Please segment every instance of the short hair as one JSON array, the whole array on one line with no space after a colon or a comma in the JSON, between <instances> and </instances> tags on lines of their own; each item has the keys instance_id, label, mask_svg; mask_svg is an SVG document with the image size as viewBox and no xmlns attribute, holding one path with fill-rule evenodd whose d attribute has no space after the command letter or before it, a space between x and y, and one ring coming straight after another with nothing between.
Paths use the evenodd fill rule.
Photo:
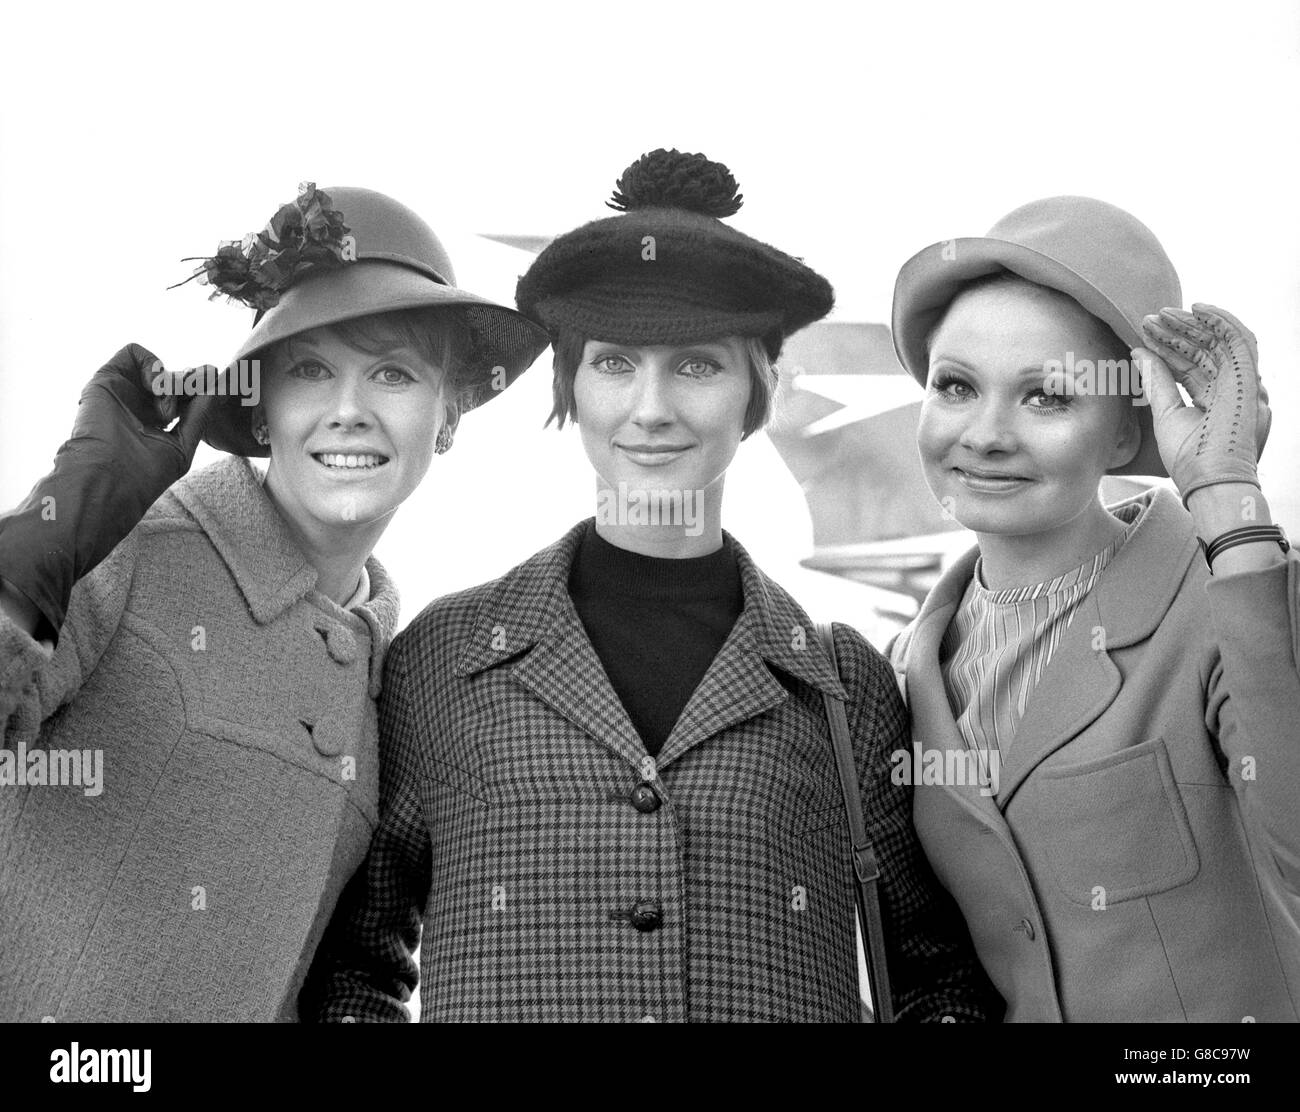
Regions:
<instances>
[{"instance_id":1,"label":"short hair","mask_svg":"<svg viewBox=\"0 0 1300 1112\"><path fill-rule=\"evenodd\" d=\"M348 346L370 355L380 355L400 347L408 347L443 372L441 391L448 429L454 432L462 414L481 403L487 369L478 366L473 331L460 312L436 307L392 311L368 315L321 326L332 331ZM262 358L270 362L287 353L298 336L290 336L267 349Z\"/></svg>"},{"instance_id":2,"label":"short hair","mask_svg":"<svg viewBox=\"0 0 1300 1112\"><path fill-rule=\"evenodd\" d=\"M771 417L778 384L778 373L765 341L757 337L740 337L750 371L751 389L742 427L742 440L766 426ZM563 329L553 336L553 407L545 425L555 421L558 428L562 428L567 420L578 421L574 383L588 337L572 329Z\"/></svg>"}]
</instances>

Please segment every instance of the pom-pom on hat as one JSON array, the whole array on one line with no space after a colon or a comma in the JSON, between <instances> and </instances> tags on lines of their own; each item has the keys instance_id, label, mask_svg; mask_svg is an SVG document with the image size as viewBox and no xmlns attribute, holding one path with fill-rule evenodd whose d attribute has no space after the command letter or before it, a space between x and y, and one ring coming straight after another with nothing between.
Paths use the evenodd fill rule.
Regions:
<instances>
[{"instance_id":1,"label":"pom-pom on hat","mask_svg":"<svg viewBox=\"0 0 1300 1112\"><path fill-rule=\"evenodd\" d=\"M622 213L591 222L557 238L542 251L517 286L516 302L521 312L542 322L554 338L566 327L588 338L622 343L670 344L728 336L761 337L775 360L785 337L828 314L833 304L833 289L825 279L798 260L721 222L740 209L743 199L728 167L699 155L659 149L643 156L622 172L609 205Z\"/></svg>"},{"instance_id":2,"label":"pom-pom on hat","mask_svg":"<svg viewBox=\"0 0 1300 1112\"><path fill-rule=\"evenodd\" d=\"M202 261L194 277L213 288L213 298L222 294L256 309L252 330L229 364L256 357L273 344L305 331L365 316L399 310L436 309L459 314L468 331L472 348L470 369L475 379L474 404L483 404L526 370L548 345L547 335L537 324L512 309L458 287L450 259L432 228L408 207L380 192L350 186L318 190L312 182L303 182L296 201L282 207L262 231L222 245L216 256ZM269 450L253 438L252 411L233 390L215 397L203 438L216 449L247 456L266 456Z\"/></svg>"}]
</instances>

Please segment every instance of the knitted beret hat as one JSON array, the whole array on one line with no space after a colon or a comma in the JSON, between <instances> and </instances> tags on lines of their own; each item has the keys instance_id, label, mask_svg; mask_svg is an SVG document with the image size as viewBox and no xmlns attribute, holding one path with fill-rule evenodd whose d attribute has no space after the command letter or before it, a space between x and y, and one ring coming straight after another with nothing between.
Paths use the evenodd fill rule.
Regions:
<instances>
[{"instance_id":1,"label":"knitted beret hat","mask_svg":"<svg viewBox=\"0 0 1300 1112\"><path fill-rule=\"evenodd\" d=\"M659 149L642 156L622 173L609 206L622 214L590 222L552 241L518 282L515 300L521 312L541 322L554 337L567 328L589 339L642 344L681 343L725 336L761 337L774 360L785 337L826 315L833 306L833 291L828 281L798 260L723 223L721 218L734 214L743 204L736 180L725 166L699 155Z\"/></svg>"}]
</instances>

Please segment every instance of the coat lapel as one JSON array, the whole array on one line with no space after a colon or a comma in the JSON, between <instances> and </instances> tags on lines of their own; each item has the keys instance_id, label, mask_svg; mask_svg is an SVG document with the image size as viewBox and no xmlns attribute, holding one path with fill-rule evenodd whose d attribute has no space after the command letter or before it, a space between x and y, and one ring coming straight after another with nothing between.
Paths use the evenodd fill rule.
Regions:
<instances>
[{"instance_id":1,"label":"coat lapel","mask_svg":"<svg viewBox=\"0 0 1300 1112\"><path fill-rule=\"evenodd\" d=\"M781 705L790 695L768 667L769 662L819 691L843 699L847 694L823 651L814 624L787 592L762 572L741 545L727 533L726 539L736 553L744 598L743 609L729 635L681 713L657 760L662 768L711 736Z\"/></svg>"},{"instance_id":2,"label":"coat lapel","mask_svg":"<svg viewBox=\"0 0 1300 1112\"><path fill-rule=\"evenodd\" d=\"M1000 770L996 799L982 795L976 785L948 785L949 789L990 819L1008 805L1015 792L1038 765L1094 723L1114 701L1123 681L1110 653L1149 637L1170 607L1197 547L1189 516L1172 493L1157 487L1110 508L1138 504L1144 515L1076 613L1031 696ZM906 676L914 739L927 748L966 748L947 700L939 659L942 640L973 574L979 549L972 549L947 570L922 607L907 645ZM1160 576L1149 575L1153 566L1163 570Z\"/></svg>"},{"instance_id":3,"label":"coat lapel","mask_svg":"<svg viewBox=\"0 0 1300 1112\"><path fill-rule=\"evenodd\" d=\"M633 765L638 766L646 755L644 746L615 692L575 611L570 619L562 615L554 630L513 668L511 676L564 717Z\"/></svg>"},{"instance_id":4,"label":"coat lapel","mask_svg":"<svg viewBox=\"0 0 1300 1112\"><path fill-rule=\"evenodd\" d=\"M200 524L229 569L256 623L269 624L315 586L318 574L295 543L248 460L242 457L231 457L189 475L171 488L170 492Z\"/></svg>"},{"instance_id":5,"label":"coat lapel","mask_svg":"<svg viewBox=\"0 0 1300 1112\"><path fill-rule=\"evenodd\" d=\"M1104 629L1097 594L1103 590L1109 568L1081 603L1026 704L1026 710L1005 753L997 798L998 806L1004 809L1017 788L1039 763L1091 725L1112 703L1122 685L1119 673L1101 639L1094 640L1094 630Z\"/></svg>"},{"instance_id":6,"label":"coat lapel","mask_svg":"<svg viewBox=\"0 0 1300 1112\"><path fill-rule=\"evenodd\" d=\"M787 692L766 667L756 647L753 615L743 611L724 644L682 711L658 757L658 765L663 768L694 746L725 729L780 705L787 697Z\"/></svg>"},{"instance_id":7,"label":"coat lapel","mask_svg":"<svg viewBox=\"0 0 1300 1112\"><path fill-rule=\"evenodd\" d=\"M454 671L460 678L514 660L510 675L560 715L633 765L639 765L646 751L609 680L580 621L568 592L568 575L588 522L583 520L561 539L502 576L481 606L472 635Z\"/></svg>"},{"instance_id":8,"label":"coat lapel","mask_svg":"<svg viewBox=\"0 0 1300 1112\"><path fill-rule=\"evenodd\" d=\"M245 457L228 457L186 476L167 492L198 522L229 570L253 618L260 626L272 622L304 598L344 623L364 623L370 634L369 696L376 699L382 687L383 662L398 622L400 601L397 588L379 561L372 556L365 561L371 588L370 599L349 611L313 591L319 576L303 554L265 490L262 481Z\"/></svg>"},{"instance_id":9,"label":"coat lapel","mask_svg":"<svg viewBox=\"0 0 1300 1112\"><path fill-rule=\"evenodd\" d=\"M461 678L519 657L510 675L570 722L637 767L648 754L611 685L568 594L568 575L588 522L581 522L555 543L501 578L481 607L475 629L454 670ZM742 613L679 717L656 762L661 768L713 735L781 704L789 695L767 666L768 661L823 692L844 699L845 690L825 657L808 616L784 590L764 575L736 540L726 535L737 556L744 597Z\"/></svg>"},{"instance_id":10,"label":"coat lapel","mask_svg":"<svg viewBox=\"0 0 1300 1112\"><path fill-rule=\"evenodd\" d=\"M997 801L1004 810L1018 788L1038 765L1093 724L1111 706L1123 683L1110 651L1132 645L1150 636L1170 608L1197 548L1191 519L1174 494L1155 487L1110 509L1137 504L1143 510L1140 520L1076 612L1030 698L1005 759ZM1152 568L1160 569L1160 575L1151 576Z\"/></svg>"}]
</instances>

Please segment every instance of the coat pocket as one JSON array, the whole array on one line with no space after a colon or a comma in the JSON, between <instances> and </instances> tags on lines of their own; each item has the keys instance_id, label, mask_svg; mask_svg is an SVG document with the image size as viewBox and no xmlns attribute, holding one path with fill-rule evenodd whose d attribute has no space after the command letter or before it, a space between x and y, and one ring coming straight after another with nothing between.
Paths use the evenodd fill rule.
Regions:
<instances>
[{"instance_id":1,"label":"coat pocket","mask_svg":"<svg viewBox=\"0 0 1300 1112\"><path fill-rule=\"evenodd\" d=\"M821 794L802 800L794 824L795 832L801 836L815 833L841 824L847 830L847 818L843 802L838 794L833 795L826 792L823 784ZM835 786L838 793L838 782Z\"/></svg>"},{"instance_id":2,"label":"coat pocket","mask_svg":"<svg viewBox=\"0 0 1300 1112\"><path fill-rule=\"evenodd\" d=\"M1109 904L1170 890L1191 881L1199 871L1199 856L1163 738L1157 738L1095 761L1041 770L1036 779L1037 834L1060 887L1071 901L1096 907L1099 897Z\"/></svg>"}]
</instances>

